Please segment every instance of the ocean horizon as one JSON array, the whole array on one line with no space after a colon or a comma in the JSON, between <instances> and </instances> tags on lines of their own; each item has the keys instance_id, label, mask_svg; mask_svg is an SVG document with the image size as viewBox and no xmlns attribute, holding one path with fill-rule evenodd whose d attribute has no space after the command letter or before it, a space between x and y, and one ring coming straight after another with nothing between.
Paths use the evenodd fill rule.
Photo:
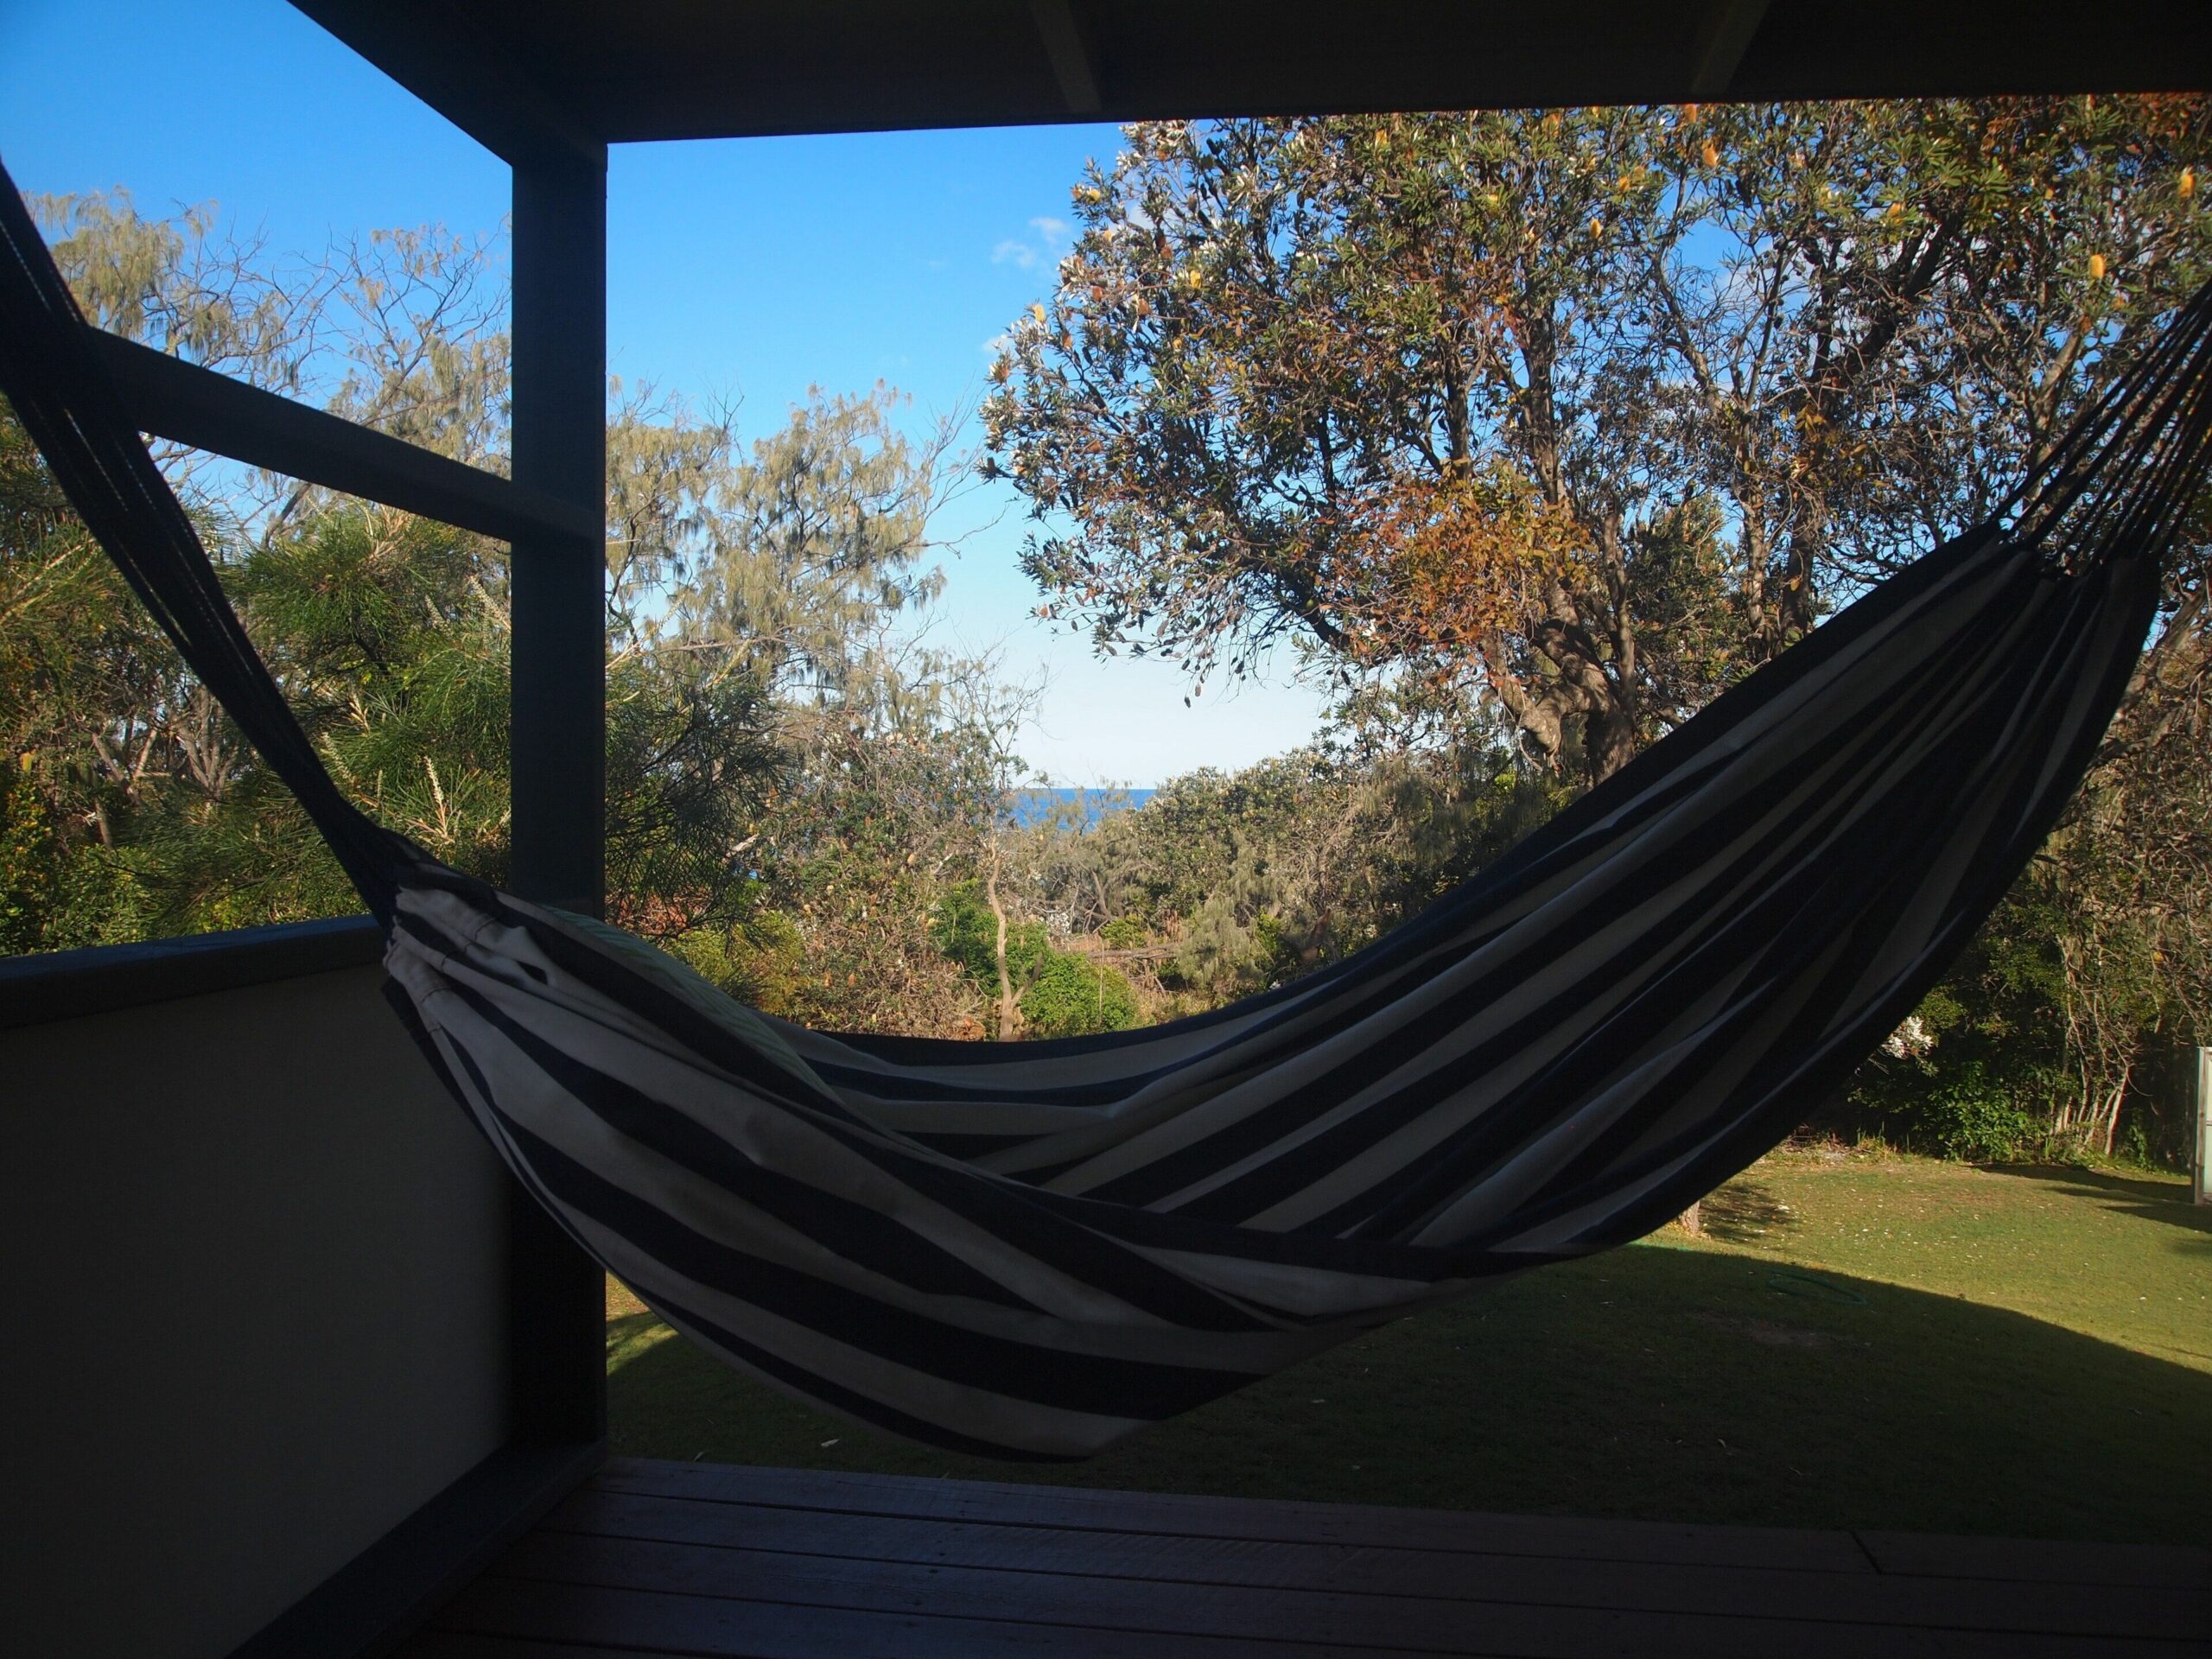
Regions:
<instances>
[{"instance_id":1,"label":"ocean horizon","mask_svg":"<svg viewBox=\"0 0 2212 1659\"><path fill-rule=\"evenodd\" d=\"M1154 787L1132 788L1069 786L1023 788L1012 791L1007 815L1015 827L1030 828L1060 809L1081 807L1084 828L1091 827L1109 812L1140 808L1157 792Z\"/></svg>"}]
</instances>

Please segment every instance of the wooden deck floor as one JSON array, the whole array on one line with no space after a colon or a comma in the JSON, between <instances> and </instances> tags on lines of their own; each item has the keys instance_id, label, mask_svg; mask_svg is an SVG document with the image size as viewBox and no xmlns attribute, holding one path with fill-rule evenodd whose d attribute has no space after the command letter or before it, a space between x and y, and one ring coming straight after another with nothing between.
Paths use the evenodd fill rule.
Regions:
<instances>
[{"instance_id":1,"label":"wooden deck floor","mask_svg":"<svg viewBox=\"0 0 2212 1659\"><path fill-rule=\"evenodd\" d=\"M2212 1652L2212 1552L2183 1548L2050 1544L1864 1532L1738 1529L1208 1498L617 1459L452 1600L403 1651L410 1659L518 1659L526 1655L910 1656L1300 1659L1323 1655L1704 1656L2130 1656Z\"/></svg>"}]
</instances>

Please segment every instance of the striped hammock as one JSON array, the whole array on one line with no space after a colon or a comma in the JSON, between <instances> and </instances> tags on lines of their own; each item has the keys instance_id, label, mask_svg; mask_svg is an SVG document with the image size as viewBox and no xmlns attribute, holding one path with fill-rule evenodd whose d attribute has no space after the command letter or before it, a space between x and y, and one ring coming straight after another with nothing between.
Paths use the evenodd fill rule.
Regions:
<instances>
[{"instance_id":1,"label":"striped hammock","mask_svg":"<svg viewBox=\"0 0 2212 1659\"><path fill-rule=\"evenodd\" d=\"M446 868L363 817L333 785L228 607L198 540L89 353L75 306L10 188L0 292L0 381L60 484L192 665L302 801L389 932L390 993L435 1065L505 1163L575 1241L693 1342L785 1391L830 1410L937 1446L1005 1457L1077 1458L1378 1325L1494 1278L1635 1239L1748 1164L1840 1085L1939 977L2045 837L2091 759L2154 618L2160 556L2180 525L2212 433L2212 297L2191 301L1994 518L1880 584L1417 919L1346 961L1217 1013L1116 1036L1027 1044L971 1044L815 1033L744 1007L651 946L586 918L515 899Z\"/></svg>"}]
</instances>

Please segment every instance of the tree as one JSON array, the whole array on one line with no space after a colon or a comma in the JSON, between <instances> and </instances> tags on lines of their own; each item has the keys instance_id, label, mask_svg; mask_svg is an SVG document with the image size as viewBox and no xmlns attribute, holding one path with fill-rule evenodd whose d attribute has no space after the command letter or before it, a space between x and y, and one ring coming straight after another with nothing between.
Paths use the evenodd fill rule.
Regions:
<instances>
[{"instance_id":1,"label":"tree","mask_svg":"<svg viewBox=\"0 0 2212 1659\"><path fill-rule=\"evenodd\" d=\"M931 932L933 941L993 1005L999 1040L1027 1036L1048 1039L1126 1029L1137 1023L1138 1007L1131 982L1119 969L1087 954L1055 948L1046 924L1032 918L1009 922L1004 903L987 892L982 881L970 880L946 891L935 907Z\"/></svg>"},{"instance_id":2,"label":"tree","mask_svg":"<svg viewBox=\"0 0 2212 1659\"><path fill-rule=\"evenodd\" d=\"M2207 616L2202 562L2181 574L2182 600L2138 671L2134 686L2075 806L2012 902L2048 912L2056 970L2054 1004L2063 1022L2064 1088L2054 1090L2053 1135L2113 1152L2122 1115L2151 1049L2194 1048L2212 1044L2212 627Z\"/></svg>"},{"instance_id":3,"label":"tree","mask_svg":"<svg viewBox=\"0 0 2212 1659\"><path fill-rule=\"evenodd\" d=\"M41 917L29 942L53 947L326 913L352 904L335 868L73 517L10 414L0 416L9 518L0 554L0 604L9 614L3 670L18 813L35 799L43 838L68 877L31 895ZM95 324L267 388L323 398L345 413L480 464L503 435L504 353L484 246L426 233L392 233L299 262L216 237L208 209L148 221L121 193L34 200L60 266ZM293 595L321 592L320 607L291 606L290 621L419 631L429 572L488 571L499 560L486 543L168 443L155 454L184 499L221 574L312 722L327 640L296 662L255 609L285 610L286 585L270 577L321 548L335 561ZM402 616L381 615L376 594L401 604ZM407 561L426 560L424 580L408 578Z\"/></svg>"},{"instance_id":4,"label":"tree","mask_svg":"<svg viewBox=\"0 0 2212 1659\"><path fill-rule=\"evenodd\" d=\"M930 563L931 518L968 472L950 447L955 419L914 440L898 429L899 394L880 385L863 397L812 395L768 435L742 445L729 410L702 415L635 388L620 403L610 431L610 570L621 658L682 665L704 685L750 675L766 688L785 765L741 843L749 907L682 944L696 966L739 986L771 1011L842 1028L950 1032L965 1018L969 995L928 936L929 917L946 884L963 880L988 853L1007 773L1019 766L1007 747L1021 698L999 683L993 662L931 648L924 623L943 576Z\"/></svg>"},{"instance_id":5,"label":"tree","mask_svg":"<svg viewBox=\"0 0 2212 1659\"><path fill-rule=\"evenodd\" d=\"M1729 681L1800 636L1856 582L1983 513L2027 454L2110 369L2125 326L2156 314L2208 270L2206 219L2192 198L2207 145L2202 99L2084 99L2009 103L1823 105L1137 124L1112 168L1093 168L1073 195L1081 232L1052 299L1014 327L984 409L994 457L1046 526L1027 556L1050 615L1090 628L1099 648L1166 651L1203 678L1219 663L1242 675L1275 642L1293 641L1339 676L1384 676L1454 709L1486 701L1538 759L1601 779Z\"/></svg>"},{"instance_id":6,"label":"tree","mask_svg":"<svg viewBox=\"0 0 2212 1659\"><path fill-rule=\"evenodd\" d=\"M935 587L921 560L944 447L912 448L892 425L893 393L815 400L742 457L731 427L632 397L611 419L607 850L610 912L619 922L728 965L735 980L799 938L767 919L768 895L804 881L764 880L763 832L800 792L802 724L813 754L927 727L893 622ZM13 419L0 419L0 582L11 772L6 793L4 925L11 946L34 948L327 914L353 908L351 891L284 790L261 768L70 515ZM193 506L226 587L327 765L362 805L455 865L498 881L505 874L508 588L505 548L484 538L308 486L163 448L159 456ZM97 322L481 466L504 467L507 348L490 248L427 232L385 232L310 264L215 243L208 212L144 222L121 195L45 203L60 261ZM785 876L804 836L784 836ZM112 879L72 899L92 870Z\"/></svg>"},{"instance_id":7,"label":"tree","mask_svg":"<svg viewBox=\"0 0 2212 1659\"><path fill-rule=\"evenodd\" d=\"M761 674L785 702L877 702L890 713L907 686L931 683L940 659L912 653L902 629L943 590L942 572L923 562L934 549L928 526L968 469L952 447L959 416L950 416L918 442L899 432L893 420L905 399L881 384L864 397L830 396L815 388L775 430L743 448L729 409L703 417L638 388L620 403L610 427L609 559L617 602L655 613L652 639L694 652L717 654Z\"/></svg>"},{"instance_id":8,"label":"tree","mask_svg":"<svg viewBox=\"0 0 2212 1659\"><path fill-rule=\"evenodd\" d=\"M1191 1013L1285 982L1370 943L1458 885L1549 816L1564 796L1554 780L1530 774L1502 749L1378 747L1301 749L1230 773L1206 768L1168 781L1139 809L1050 816L1007 839L1008 887L1092 954L1150 982L1155 1005Z\"/></svg>"},{"instance_id":9,"label":"tree","mask_svg":"<svg viewBox=\"0 0 2212 1659\"><path fill-rule=\"evenodd\" d=\"M166 643L73 513L11 410L0 401L0 760L4 760L5 820L0 830L0 949L14 951L67 948L137 937L135 907L113 854L130 811L167 765L159 711L175 684Z\"/></svg>"}]
</instances>

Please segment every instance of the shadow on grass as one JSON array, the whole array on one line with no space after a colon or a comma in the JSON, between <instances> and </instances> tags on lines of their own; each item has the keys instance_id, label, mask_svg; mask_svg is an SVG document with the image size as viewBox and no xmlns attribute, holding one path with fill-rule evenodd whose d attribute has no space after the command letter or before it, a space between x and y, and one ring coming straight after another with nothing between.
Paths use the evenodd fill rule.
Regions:
<instances>
[{"instance_id":1,"label":"shadow on grass","mask_svg":"<svg viewBox=\"0 0 2212 1659\"><path fill-rule=\"evenodd\" d=\"M2122 1175L2071 1165L1993 1166L2004 1173L2038 1181L2129 1215L2212 1236L2212 1205L2198 1205L2192 1201L2186 1183Z\"/></svg>"},{"instance_id":2,"label":"shadow on grass","mask_svg":"<svg viewBox=\"0 0 2212 1659\"><path fill-rule=\"evenodd\" d=\"M1748 1243L1788 1231L1800 1225L1800 1217L1768 1187L1748 1178L1738 1177L1707 1196L1700 1205L1700 1226L1707 1235L1726 1243Z\"/></svg>"},{"instance_id":3,"label":"shadow on grass","mask_svg":"<svg viewBox=\"0 0 2212 1659\"><path fill-rule=\"evenodd\" d=\"M928 1451L823 1416L723 1368L641 1314L609 1323L613 1449L641 1456L1123 1488L1538 1513L2136 1541L2212 1541L2212 1516L2183 1471L2212 1467L2212 1376L2012 1313L1827 1272L1821 1276L1853 1300L1792 1297L1771 1284L1773 1263L1722 1253L1646 1244L1535 1273L1378 1332L1073 1465L1008 1464Z\"/></svg>"}]
</instances>

